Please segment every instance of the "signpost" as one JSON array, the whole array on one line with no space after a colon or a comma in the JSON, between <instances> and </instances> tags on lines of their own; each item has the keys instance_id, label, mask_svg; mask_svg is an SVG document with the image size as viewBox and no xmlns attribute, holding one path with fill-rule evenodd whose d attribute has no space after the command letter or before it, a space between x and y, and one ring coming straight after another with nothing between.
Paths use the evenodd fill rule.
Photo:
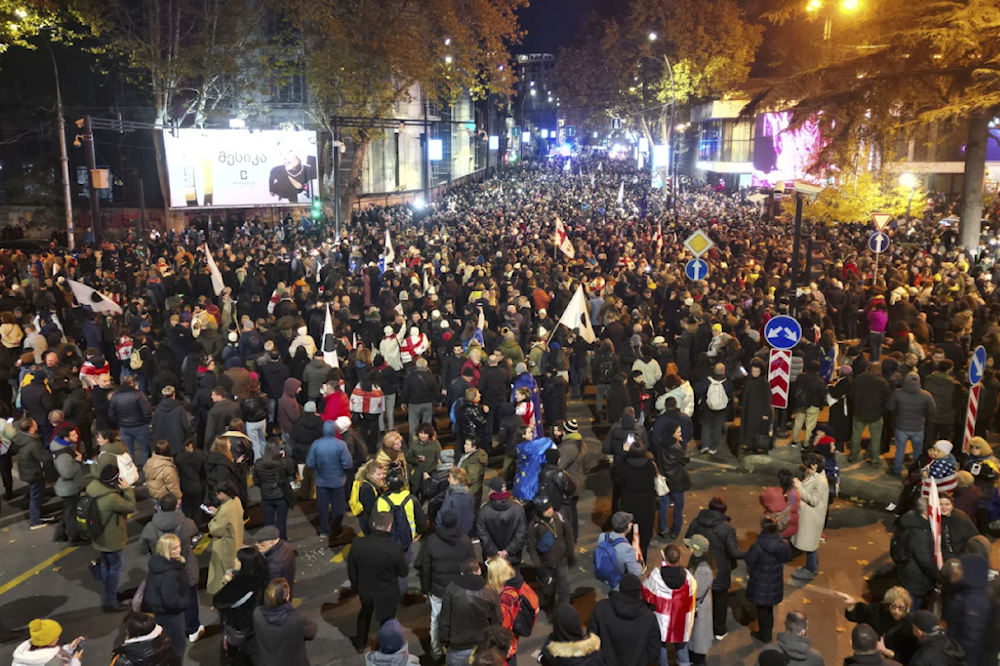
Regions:
<instances>
[{"instance_id":1,"label":"signpost","mask_svg":"<svg viewBox=\"0 0 1000 666\"><path fill-rule=\"evenodd\" d=\"M878 267L880 254L887 250L890 241L888 236L880 231L877 231L870 235L868 242L869 247L875 254L875 260L873 276L873 285L877 282Z\"/></svg>"},{"instance_id":2,"label":"signpost","mask_svg":"<svg viewBox=\"0 0 1000 666\"><path fill-rule=\"evenodd\" d=\"M688 250L697 258L699 258L709 251L715 244L707 233L699 229L689 236L683 243Z\"/></svg>"},{"instance_id":3,"label":"signpost","mask_svg":"<svg viewBox=\"0 0 1000 666\"><path fill-rule=\"evenodd\" d=\"M786 409L788 405L788 396L790 380L790 366L791 350L772 349L770 353L768 378L771 392L771 403L774 408Z\"/></svg>"},{"instance_id":4,"label":"signpost","mask_svg":"<svg viewBox=\"0 0 1000 666\"><path fill-rule=\"evenodd\" d=\"M773 348L781 350L789 350L795 347L801 339L802 335L802 331L801 326L795 318L785 315L780 315L774 317L767 322L764 329L764 336L769 345Z\"/></svg>"},{"instance_id":5,"label":"signpost","mask_svg":"<svg viewBox=\"0 0 1000 666\"><path fill-rule=\"evenodd\" d=\"M971 386L966 416L962 448L963 452L967 452L970 440L975 434L979 398L981 389L981 382L986 365L986 351L983 346L979 346L974 351L970 360L968 375Z\"/></svg>"},{"instance_id":6,"label":"signpost","mask_svg":"<svg viewBox=\"0 0 1000 666\"><path fill-rule=\"evenodd\" d=\"M688 278L689 279L696 282L704 279L708 276L709 270L707 262L700 258L696 258L689 261L685 267L685 272Z\"/></svg>"},{"instance_id":7,"label":"signpost","mask_svg":"<svg viewBox=\"0 0 1000 666\"><path fill-rule=\"evenodd\" d=\"M892 215L888 213L872 213L871 215L872 221L877 231L881 232L889 223L892 218Z\"/></svg>"}]
</instances>

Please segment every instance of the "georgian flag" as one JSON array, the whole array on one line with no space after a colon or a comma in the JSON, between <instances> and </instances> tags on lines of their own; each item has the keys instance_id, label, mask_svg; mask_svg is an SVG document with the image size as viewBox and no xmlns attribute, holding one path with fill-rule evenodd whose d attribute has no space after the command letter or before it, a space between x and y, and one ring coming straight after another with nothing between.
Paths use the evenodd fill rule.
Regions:
<instances>
[{"instance_id":1,"label":"georgian flag","mask_svg":"<svg viewBox=\"0 0 1000 666\"><path fill-rule=\"evenodd\" d=\"M662 226L662 221L663 220L659 221L657 231L654 237L655 241L656 249L658 254L662 252L663 243Z\"/></svg>"},{"instance_id":2,"label":"georgian flag","mask_svg":"<svg viewBox=\"0 0 1000 666\"><path fill-rule=\"evenodd\" d=\"M564 226L561 220L557 217L556 222L554 238L554 243L565 255L571 259L575 258L575 250L567 234Z\"/></svg>"},{"instance_id":3,"label":"georgian flag","mask_svg":"<svg viewBox=\"0 0 1000 666\"><path fill-rule=\"evenodd\" d=\"M943 556L941 544L942 528L942 517L939 500L938 486L933 477L929 477L929 484L926 484L928 491L928 517L930 524L933 539L935 560L938 568L943 567Z\"/></svg>"},{"instance_id":4,"label":"georgian flag","mask_svg":"<svg viewBox=\"0 0 1000 666\"><path fill-rule=\"evenodd\" d=\"M209 269L214 292L215 292L216 296L220 295L224 288L224 283L222 275L206 243L203 247L206 255L207 262Z\"/></svg>"}]
</instances>

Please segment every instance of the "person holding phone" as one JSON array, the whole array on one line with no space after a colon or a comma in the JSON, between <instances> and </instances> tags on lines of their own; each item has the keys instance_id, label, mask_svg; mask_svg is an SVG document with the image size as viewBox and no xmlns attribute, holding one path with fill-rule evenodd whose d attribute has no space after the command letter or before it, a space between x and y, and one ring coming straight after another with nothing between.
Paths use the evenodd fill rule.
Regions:
<instances>
[{"instance_id":1,"label":"person holding phone","mask_svg":"<svg viewBox=\"0 0 1000 666\"><path fill-rule=\"evenodd\" d=\"M86 639L82 635L67 645L60 645L59 641L62 633L62 627L57 621L46 619L33 619L28 626L30 637L15 648L12 661L12 666L32 666L38 664L60 664L64 666L80 666L81 660L86 643Z\"/></svg>"}]
</instances>

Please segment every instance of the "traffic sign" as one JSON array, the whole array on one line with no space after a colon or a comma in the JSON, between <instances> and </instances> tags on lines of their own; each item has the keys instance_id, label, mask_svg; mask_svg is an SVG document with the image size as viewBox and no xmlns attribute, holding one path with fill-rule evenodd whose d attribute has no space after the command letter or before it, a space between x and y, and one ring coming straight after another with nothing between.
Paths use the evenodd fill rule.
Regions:
<instances>
[{"instance_id":1,"label":"traffic sign","mask_svg":"<svg viewBox=\"0 0 1000 666\"><path fill-rule=\"evenodd\" d=\"M790 371L791 351L772 348L769 359L769 373L768 377L771 393L771 403L773 408L787 408L790 379Z\"/></svg>"},{"instance_id":2,"label":"traffic sign","mask_svg":"<svg viewBox=\"0 0 1000 666\"><path fill-rule=\"evenodd\" d=\"M686 274L688 278L693 281L699 281L704 279L708 276L709 270L707 262L699 258L695 258L687 262L685 269Z\"/></svg>"},{"instance_id":3,"label":"traffic sign","mask_svg":"<svg viewBox=\"0 0 1000 666\"><path fill-rule=\"evenodd\" d=\"M698 229L684 241L685 247L697 258L699 258L711 249L715 244L705 231Z\"/></svg>"},{"instance_id":4,"label":"traffic sign","mask_svg":"<svg viewBox=\"0 0 1000 666\"><path fill-rule=\"evenodd\" d=\"M968 373L970 384L975 385L979 384L982 379L986 365L987 354L984 346L978 346L974 351L971 357Z\"/></svg>"},{"instance_id":5,"label":"traffic sign","mask_svg":"<svg viewBox=\"0 0 1000 666\"><path fill-rule=\"evenodd\" d=\"M889 213L872 213L871 216L872 221L876 229L881 232L889 223L893 216Z\"/></svg>"},{"instance_id":6,"label":"traffic sign","mask_svg":"<svg viewBox=\"0 0 1000 666\"><path fill-rule=\"evenodd\" d=\"M781 350L788 350L796 346L802 338L802 331L801 326L797 320L792 317L785 315L780 315L774 317L767 322L764 329L764 336L769 345L773 348Z\"/></svg>"},{"instance_id":7,"label":"traffic sign","mask_svg":"<svg viewBox=\"0 0 1000 666\"><path fill-rule=\"evenodd\" d=\"M879 231L870 235L868 243L869 247L874 253L879 254L884 252L888 249L890 241L888 235Z\"/></svg>"}]
</instances>

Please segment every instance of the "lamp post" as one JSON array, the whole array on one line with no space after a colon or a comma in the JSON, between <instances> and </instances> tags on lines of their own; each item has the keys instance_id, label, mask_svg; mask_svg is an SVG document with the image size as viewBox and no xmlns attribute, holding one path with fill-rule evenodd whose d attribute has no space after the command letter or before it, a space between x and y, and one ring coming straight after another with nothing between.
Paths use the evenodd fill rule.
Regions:
<instances>
[{"instance_id":1,"label":"lamp post","mask_svg":"<svg viewBox=\"0 0 1000 666\"><path fill-rule=\"evenodd\" d=\"M670 174L675 158L674 144L675 130L676 88L674 77L671 64L667 56L663 54L663 59L666 65L670 80L671 88L671 100L670 105L671 111L668 140L670 165L668 168L668 175ZM677 214L676 178L671 177L671 197L674 217L676 220ZM648 36L649 42L655 42L658 38L657 32L651 31Z\"/></svg>"},{"instance_id":2,"label":"lamp post","mask_svg":"<svg viewBox=\"0 0 1000 666\"><path fill-rule=\"evenodd\" d=\"M909 223L911 216L911 207L912 201L919 186L919 181L915 175L911 173L902 173L899 178L899 183L902 187L910 189L910 193L907 204L906 213L906 222Z\"/></svg>"},{"instance_id":3,"label":"lamp post","mask_svg":"<svg viewBox=\"0 0 1000 666\"><path fill-rule=\"evenodd\" d=\"M533 87L530 91L530 95L526 95L522 96L522 100L520 106L520 113L519 111L521 129L523 134L526 124L524 114L524 103L529 97L533 97L536 95L536 91ZM519 150L523 150L524 145L523 140L519 146Z\"/></svg>"},{"instance_id":4,"label":"lamp post","mask_svg":"<svg viewBox=\"0 0 1000 666\"><path fill-rule=\"evenodd\" d=\"M55 59L48 40L43 40L49 53L52 62L55 79L56 97L57 128L59 135L60 156L63 191L65 219L67 235L67 243L70 250L75 249L75 235L73 221L71 186L70 185L64 113L57 63Z\"/></svg>"}]
</instances>

